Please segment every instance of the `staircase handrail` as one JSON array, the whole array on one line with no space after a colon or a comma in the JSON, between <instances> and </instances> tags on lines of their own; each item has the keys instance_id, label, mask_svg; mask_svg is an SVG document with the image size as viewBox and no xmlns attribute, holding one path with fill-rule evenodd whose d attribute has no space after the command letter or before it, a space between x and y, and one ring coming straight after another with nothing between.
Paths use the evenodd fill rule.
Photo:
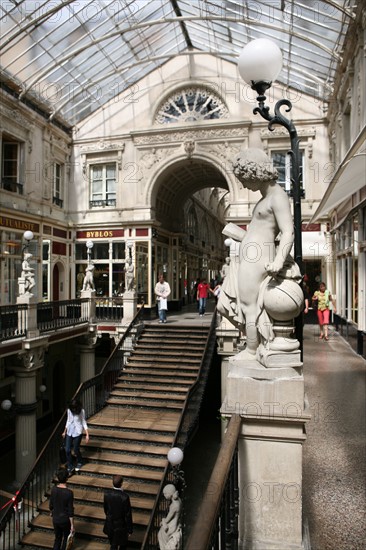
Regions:
<instances>
[{"instance_id":1,"label":"staircase handrail","mask_svg":"<svg viewBox=\"0 0 366 550\"><path fill-rule=\"evenodd\" d=\"M221 540L221 548L238 549L238 521L239 499L237 463L237 447L241 426L241 417L237 414L233 414L230 419L208 484L200 506L199 511L184 550L218 548L214 539L219 536ZM215 492L211 491L214 486Z\"/></svg>"},{"instance_id":2,"label":"staircase handrail","mask_svg":"<svg viewBox=\"0 0 366 550\"><path fill-rule=\"evenodd\" d=\"M183 408L178 427L176 431L172 447L179 447L184 450L193 431L193 422L189 423L184 436L183 425L189 414L188 407L193 408L195 415L195 420L199 415L201 402L203 397L204 389L207 378L213 355L216 337L215 331L216 327L217 312L215 308L201 361L197 378L190 388L184 401ZM157 541L157 534L163 514L167 513L168 505L164 496L163 498L163 489L167 483L174 483L174 475L169 463L167 462L164 471L163 476L150 518L142 545L140 550L157 550L159 547ZM197 393L200 392L193 404L192 395ZM206 372L203 371L206 366Z\"/></svg>"},{"instance_id":3,"label":"staircase handrail","mask_svg":"<svg viewBox=\"0 0 366 550\"><path fill-rule=\"evenodd\" d=\"M0 539L2 550L11 550L10 542L20 542L31 520L35 517L38 507L51 483L59 464L59 452L62 441L62 435L66 421L66 410L55 427L15 496L3 507L4 513L0 521ZM128 326L102 368L99 374L80 384L72 398L81 400L87 418L96 413L103 408L118 377L121 369L121 357L124 353L123 346L127 338L131 338L131 332L140 322L143 315L143 304ZM8 528L7 537L9 541L9 546L5 546L5 532ZM16 512L18 514L17 521L12 521ZM20 506L22 501L26 501L26 505ZM13 531L10 530L13 522ZM4 543L1 539L4 535Z\"/></svg>"}]
</instances>

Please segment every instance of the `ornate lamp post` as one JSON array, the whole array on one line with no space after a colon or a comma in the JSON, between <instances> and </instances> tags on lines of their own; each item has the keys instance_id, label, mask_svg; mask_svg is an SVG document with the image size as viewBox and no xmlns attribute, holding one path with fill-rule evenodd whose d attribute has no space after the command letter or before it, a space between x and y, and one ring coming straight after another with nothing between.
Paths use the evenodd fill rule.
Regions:
<instances>
[{"instance_id":1,"label":"ornate lamp post","mask_svg":"<svg viewBox=\"0 0 366 550\"><path fill-rule=\"evenodd\" d=\"M253 110L254 115L258 113L269 122L268 129L274 131L273 125L283 126L289 133L291 145L290 153L291 159L291 195L293 199L294 221L294 256L302 274L303 272L302 247L302 227L301 200L303 193L300 165L301 161L298 135L293 121L282 114L280 109L284 106L288 113L292 108L292 103L286 99L278 100L274 108L274 115L270 114L269 107L265 105L266 98L265 93L276 79L282 68L282 52L275 43L267 39L258 39L250 42L243 48L238 61L238 69L242 79L252 87L258 94L257 100L259 106ZM302 351L302 319L298 317L296 323L296 333Z\"/></svg>"},{"instance_id":2,"label":"ornate lamp post","mask_svg":"<svg viewBox=\"0 0 366 550\"><path fill-rule=\"evenodd\" d=\"M173 483L178 491L182 497L185 487L186 489L186 484L184 474L184 470L180 469L180 465L183 460L184 455L182 450L178 447L174 447L169 450L167 456L168 460L172 468L173 478Z\"/></svg>"}]
</instances>

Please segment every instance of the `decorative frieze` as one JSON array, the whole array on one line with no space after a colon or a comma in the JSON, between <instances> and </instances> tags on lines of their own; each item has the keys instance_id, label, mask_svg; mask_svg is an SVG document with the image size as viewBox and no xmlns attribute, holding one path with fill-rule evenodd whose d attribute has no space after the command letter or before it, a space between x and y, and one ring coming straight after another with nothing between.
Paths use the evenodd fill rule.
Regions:
<instances>
[{"instance_id":1,"label":"decorative frieze","mask_svg":"<svg viewBox=\"0 0 366 550\"><path fill-rule=\"evenodd\" d=\"M125 142L116 142L101 140L97 143L94 143L86 145L80 145L80 149L82 153L99 153L102 151L119 151L123 152L125 148Z\"/></svg>"},{"instance_id":2,"label":"decorative frieze","mask_svg":"<svg viewBox=\"0 0 366 550\"><path fill-rule=\"evenodd\" d=\"M136 146L140 146L161 143L171 143L175 142L180 144L185 142L192 141L198 142L198 141L221 140L232 138L244 138L248 136L248 128L239 127L235 128L212 128L185 130L184 129L173 132L162 132L150 133L147 135L132 136Z\"/></svg>"}]
</instances>

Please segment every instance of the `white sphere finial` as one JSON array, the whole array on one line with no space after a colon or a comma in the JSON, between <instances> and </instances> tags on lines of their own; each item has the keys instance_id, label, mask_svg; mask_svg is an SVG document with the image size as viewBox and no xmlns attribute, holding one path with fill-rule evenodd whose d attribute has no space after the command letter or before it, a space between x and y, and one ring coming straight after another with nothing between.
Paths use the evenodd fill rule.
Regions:
<instances>
[{"instance_id":1,"label":"white sphere finial","mask_svg":"<svg viewBox=\"0 0 366 550\"><path fill-rule=\"evenodd\" d=\"M24 232L23 236L26 241L29 241L33 239L34 237L34 233L32 231L28 230Z\"/></svg>"},{"instance_id":2,"label":"white sphere finial","mask_svg":"<svg viewBox=\"0 0 366 550\"><path fill-rule=\"evenodd\" d=\"M173 447L175 448L170 449L167 456L169 463L173 466L179 465L182 462L183 458L183 451L179 448L177 447Z\"/></svg>"},{"instance_id":3,"label":"white sphere finial","mask_svg":"<svg viewBox=\"0 0 366 550\"><path fill-rule=\"evenodd\" d=\"M249 42L243 49L238 60L238 68L240 75L246 83L251 84L251 82L272 82L276 80L282 68L282 52L275 42L269 39L261 38Z\"/></svg>"}]
</instances>

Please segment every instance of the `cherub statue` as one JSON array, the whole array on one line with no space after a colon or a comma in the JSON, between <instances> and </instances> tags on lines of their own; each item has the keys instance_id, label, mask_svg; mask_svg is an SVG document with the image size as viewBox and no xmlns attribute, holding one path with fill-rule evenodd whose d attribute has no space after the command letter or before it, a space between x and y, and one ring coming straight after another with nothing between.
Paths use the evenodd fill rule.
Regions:
<instances>
[{"instance_id":1,"label":"cherub statue","mask_svg":"<svg viewBox=\"0 0 366 550\"><path fill-rule=\"evenodd\" d=\"M181 548L182 540L182 533L180 520L180 516L182 508L182 503L178 492L173 484L169 484L164 487L163 492L164 497L171 502L167 516L162 519L161 526L158 534L158 538L160 550L178 550Z\"/></svg>"},{"instance_id":2,"label":"cherub statue","mask_svg":"<svg viewBox=\"0 0 366 550\"><path fill-rule=\"evenodd\" d=\"M30 267L30 261L32 257L32 253L25 253L22 264L21 278L24 280L24 294L31 294L31 291L34 287L36 283L34 273L34 269Z\"/></svg>"},{"instance_id":3,"label":"cherub statue","mask_svg":"<svg viewBox=\"0 0 366 550\"><path fill-rule=\"evenodd\" d=\"M264 298L265 288L269 281L289 279L300 283L301 277L299 269L289 254L294 240L294 229L289 201L285 192L277 182L277 171L273 166L268 156L261 149L246 149L238 156L233 164L234 173L244 186L252 191L260 191L262 196L254 208L251 222L240 238L238 265L231 269L230 276L225 279L217 306L219 312L242 330L246 329L246 349L240 353L242 358L255 360L259 344L269 342L273 336L271 328L271 320L264 307Z\"/></svg>"}]
</instances>

